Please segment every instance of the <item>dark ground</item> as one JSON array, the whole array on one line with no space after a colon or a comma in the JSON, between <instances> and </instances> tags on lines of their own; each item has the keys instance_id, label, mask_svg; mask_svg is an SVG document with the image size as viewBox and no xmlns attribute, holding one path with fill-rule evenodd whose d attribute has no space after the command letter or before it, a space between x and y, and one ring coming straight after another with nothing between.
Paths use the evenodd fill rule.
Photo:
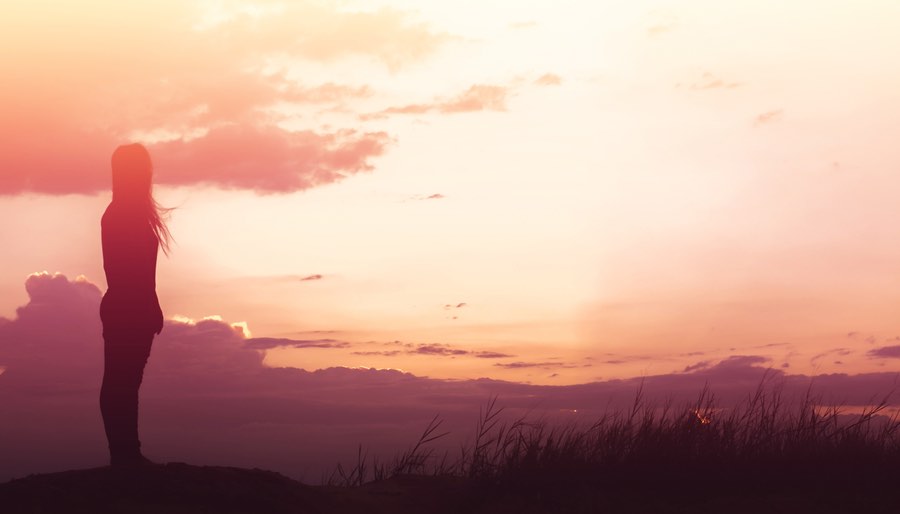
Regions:
<instances>
[{"instance_id":1,"label":"dark ground","mask_svg":"<svg viewBox=\"0 0 900 514\"><path fill-rule=\"evenodd\" d=\"M900 513L900 484L896 477L856 471L841 474L824 472L814 477L776 471L764 477L742 476L719 472L635 473L591 477L579 482L515 478L493 483L449 477L402 476L353 488L341 487L307 486L270 471L171 463L131 472L114 472L108 467L29 476L0 484L0 512L7 514L32 513L224 514L241 513L365 513L369 514L440 513L724 513L729 514L758 513L875 514Z\"/></svg>"}]
</instances>

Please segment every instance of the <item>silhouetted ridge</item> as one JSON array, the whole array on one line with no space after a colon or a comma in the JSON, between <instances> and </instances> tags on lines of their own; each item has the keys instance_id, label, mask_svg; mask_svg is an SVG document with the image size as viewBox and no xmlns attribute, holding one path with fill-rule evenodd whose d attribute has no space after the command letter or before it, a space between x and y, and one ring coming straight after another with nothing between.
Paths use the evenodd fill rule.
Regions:
<instances>
[{"instance_id":1,"label":"silhouetted ridge","mask_svg":"<svg viewBox=\"0 0 900 514\"><path fill-rule=\"evenodd\" d=\"M170 463L128 471L120 471L107 467L30 476L0 484L0 510L6 514L33 513L153 513L182 514L216 513L225 514L250 513L309 513L330 512L322 509L324 493L274 472L255 469L251 470L228 467L196 466L179 463Z\"/></svg>"}]
</instances>

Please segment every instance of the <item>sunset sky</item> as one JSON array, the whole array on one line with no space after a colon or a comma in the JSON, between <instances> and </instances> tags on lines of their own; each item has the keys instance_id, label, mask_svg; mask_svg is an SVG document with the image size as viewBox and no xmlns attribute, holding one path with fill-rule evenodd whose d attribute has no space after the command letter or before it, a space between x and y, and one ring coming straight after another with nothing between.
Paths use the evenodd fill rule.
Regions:
<instances>
[{"instance_id":1,"label":"sunset sky","mask_svg":"<svg viewBox=\"0 0 900 514\"><path fill-rule=\"evenodd\" d=\"M30 274L44 271L104 289L99 218L110 199L109 157L119 143L144 142L154 159L157 200L171 208L172 253L159 261L157 284L169 331L214 315L262 349L268 366L393 368L422 377L464 379L484 377L537 384L571 384L705 369L734 356L751 356L762 366L804 375L897 371L900 354L900 35L900 3L893 1L565 1L126 1L6 1L0 9L0 256L0 317L15 321L19 307L38 300L24 288Z\"/></svg>"}]
</instances>

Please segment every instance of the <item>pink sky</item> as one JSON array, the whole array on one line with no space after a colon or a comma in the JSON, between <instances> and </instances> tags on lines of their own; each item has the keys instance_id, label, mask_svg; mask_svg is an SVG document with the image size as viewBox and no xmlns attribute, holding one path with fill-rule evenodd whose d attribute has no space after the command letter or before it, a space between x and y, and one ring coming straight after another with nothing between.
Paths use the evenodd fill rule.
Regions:
<instances>
[{"instance_id":1,"label":"pink sky","mask_svg":"<svg viewBox=\"0 0 900 514\"><path fill-rule=\"evenodd\" d=\"M227 324L243 323L270 366L389 368L438 379L493 379L565 386L607 379L670 374L744 354L777 369L802 374L896 372L900 341L900 238L897 230L900 157L900 69L899 6L894 2L715 2L690 2L188 2L31 2L0 8L0 206L3 271L0 275L0 316L12 321L30 298L22 285L31 273L47 270L105 287L99 244L99 217L109 198L109 156L118 143L144 141L155 160L158 199L175 209L170 222L176 241L171 257L159 260L158 289L165 314L174 323L217 316ZM325 347L299 347L283 341L336 341Z\"/></svg>"}]
</instances>

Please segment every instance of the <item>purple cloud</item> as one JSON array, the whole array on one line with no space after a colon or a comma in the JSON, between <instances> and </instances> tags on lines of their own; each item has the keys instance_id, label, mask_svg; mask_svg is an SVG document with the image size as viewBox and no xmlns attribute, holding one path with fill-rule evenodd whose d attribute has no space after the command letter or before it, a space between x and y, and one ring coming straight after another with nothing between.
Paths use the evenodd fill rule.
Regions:
<instances>
[{"instance_id":1,"label":"purple cloud","mask_svg":"<svg viewBox=\"0 0 900 514\"><path fill-rule=\"evenodd\" d=\"M900 345L895 345L893 346L889 346L877 348L871 350L867 352L867 356L874 358L900 358Z\"/></svg>"}]
</instances>

